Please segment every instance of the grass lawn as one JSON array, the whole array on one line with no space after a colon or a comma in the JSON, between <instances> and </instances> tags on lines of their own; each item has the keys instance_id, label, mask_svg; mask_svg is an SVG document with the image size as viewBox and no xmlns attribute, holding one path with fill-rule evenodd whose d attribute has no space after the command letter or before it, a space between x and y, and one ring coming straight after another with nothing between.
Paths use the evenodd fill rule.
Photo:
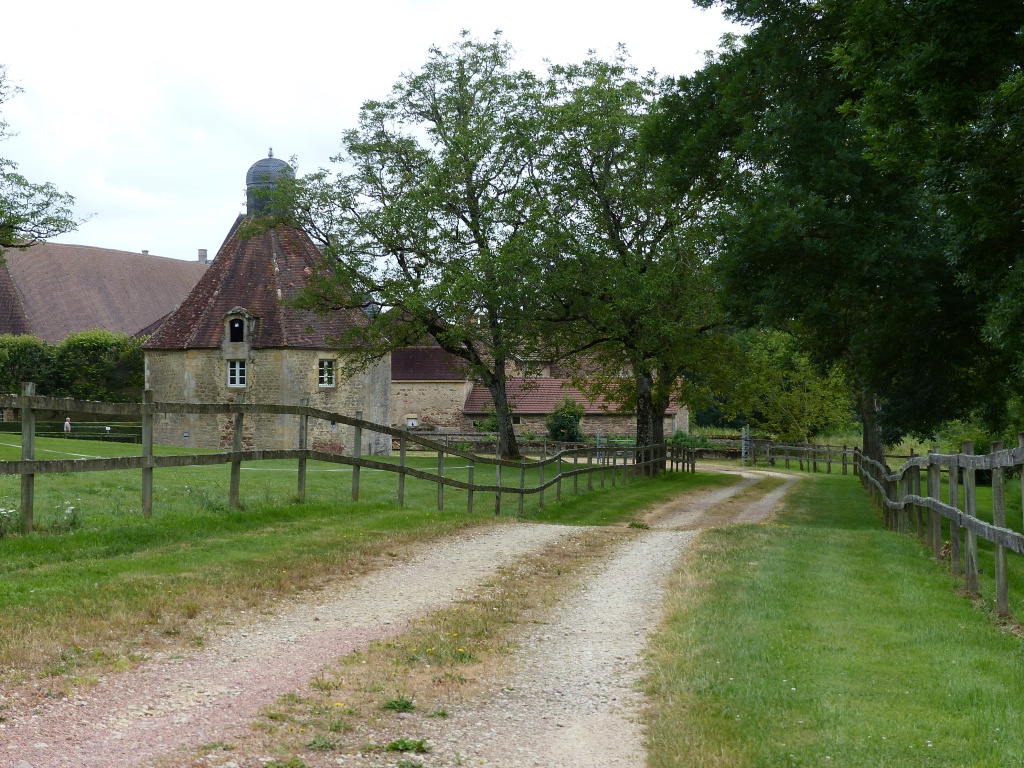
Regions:
<instances>
[{"instance_id":1,"label":"grass lawn","mask_svg":"<svg viewBox=\"0 0 1024 768\"><path fill-rule=\"evenodd\" d=\"M229 465L154 470L154 516L148 520L140 515L141 470L48 475L36 477L36 534L0 536L0 679L39 672L72 677L102 666L121 666L161 645L203 644L205 631L236 610L265 610L284 596L362 572L411 542L439 536L467 526L494 523L494 494L476 494L474 515L466 514L466 492L445 489L445 510L437 511L437 484L406 478L406 507L397 507L397 474L362 470L360 502L351 502L351 468L309 461L306 504L296 503L296 463L289 460L242 464L241 510L228 509ZM576 497L570 481L563 483L562 503L556 503L554 489L547 493L545 510L539 510L537 495L527 497L523 518L574 524L613 524L631 519L638 511L704 484L724 482L718 475L677 475L610 488L610 475L604 489L587 493L585 478ZM37 441L38 458L56 458L136 455L138 445L42 438ZM18 506L20 484L17 476L0 477L0 507L10 510ZM0 459L15 459L21 454L17 440L0 437ZM516 517L518 506L514 493L504 497L502 522ZM468 474L463 460L449 460L445 475L462 479ZM412 456L411 466L436 470L436 456ZM474 480L493 484L493 468L478 464ZM518 487L518 472L505 472L504 484ZM182 453L183 449L157 448L157 453ZM21 530L16 512L13 529Z\"/></svg>"},{"instance_id":2,"label":"grass lawn","mask_svg":"<svg viewBox=\"0 0 1024 768\"><path fill-rule=\"evenodd\" d=\"M879 516L854 477L807 476L791 493L786 512L773 524L727 528L705 533L674 576L666 620L652 645L651 668L645 683L653 698L646 725L651 766L1000 766L1024 763L1024 721L1017 715L1024 696L1024 656L1020 640L994 625L989 616L958 594L959 583L948 574L948 565L934 562L914 538L882 530ZM1010 593L1024 589L1018 572Z\"/></svg>"}]
</instances>

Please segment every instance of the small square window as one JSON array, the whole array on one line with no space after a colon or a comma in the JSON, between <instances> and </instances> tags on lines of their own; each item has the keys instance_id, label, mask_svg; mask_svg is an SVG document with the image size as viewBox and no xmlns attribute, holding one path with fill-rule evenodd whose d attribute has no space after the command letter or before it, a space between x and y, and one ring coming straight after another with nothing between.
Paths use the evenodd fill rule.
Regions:
<instances>
[{"instance_id":1,"label":"small square window","mask_svg":"<svg viewBox=\"0 0 1024 768\"><path fill-rule=\"evenodd\" d=\"M229 387L246 387L246 360L227 360L227 382Z\"/></svg>"},{"instance_id":2,"label":"small square window","mask_svg":"<svg viewBox=\"0 0 1024 768\"><path fill-rule=\"evenodd\" d=\"M513 425L520 425L521 423L521 417L519 416L512 416L512 421Z\"/></svg>"},{"instance_id":3,"label":"small square window","mask_svg":"<svg viewBox=\"0 0 1024 768\"><path fill-rule=\"evenodd\" d=\"M335 359L320 359L318 362L318 381L319 387L334 387L336 382L335 375Z\"/></svg>"}]
</instances>

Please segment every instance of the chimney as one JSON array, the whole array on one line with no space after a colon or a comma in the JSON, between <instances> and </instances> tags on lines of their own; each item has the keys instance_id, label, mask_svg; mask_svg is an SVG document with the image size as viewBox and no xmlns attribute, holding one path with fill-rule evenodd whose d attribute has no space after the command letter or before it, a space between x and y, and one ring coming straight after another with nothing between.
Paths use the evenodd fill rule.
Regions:
<instances>
[{"instance_id":1,"label":"chimney","mask_svg":"<svg viewBox=\"0 0 1024 768\"><path fill-rule=\"evenodd\" d=\"M149 251L144 249L141 251L142 255L148 256L149 255Z\"/></svg>"},{"instance_id":2,"label":"chimney","mask_svg":"<svg viewBox=\"0 0 1024 768\"><path fill-rule=\"evenodd\" d=\"M207 264L208 260L207 256L208 252L206 248L199 248L198 251L198 262L202 264Z\"/></svg>"}]
</instances>

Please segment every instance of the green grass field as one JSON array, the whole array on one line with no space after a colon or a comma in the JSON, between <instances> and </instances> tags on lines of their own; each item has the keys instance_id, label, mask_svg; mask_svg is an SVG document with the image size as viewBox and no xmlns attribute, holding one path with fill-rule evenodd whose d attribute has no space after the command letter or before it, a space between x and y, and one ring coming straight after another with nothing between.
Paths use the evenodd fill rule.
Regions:
<instances>
[{"instance_id":1,"label":"green grass field","mask_svg":"<svg viewBox=\"0 0 1024 768\"><path fill-rule=\"evenodd\" d=\"M351 501L351 468L309 461L306 504L296 503L297 468L293 460L242 464L240 510L228 508L229 465L154 470L154 515L148 519L141 517L141 470L36 476L36 534L0 537L0 669L15 675L43 671L61 675L125 660L163 644L202 644L204 631L232 610L266 610L275 599L363 571L413 541L444 535L461 527L494 523L494 494L476 494L474 515L466 514L466 492L445 488L445 510L437 511L437 484L406 478L406 507L397 507L397 474L362 469L359 503ZM614 524L632 519L638 511L699 485L723 482L717 475L677 475L611 487L609 474L604 491L595 475L595 490L587 494L585 478L574 496L572 480L564 482L560 504L552 488L541 511L537 495L527 497L523 518L570 524ZM38 458L75 458L137 454L138 446L54 438L37 441ZM0 507L11 510L18 506L20 486L17 476L0 477ZM21 454L17 441L0 439L0 459L15 459ZM517 518L517 497L512 492L504 497L502 522ZM466 479L465 461L449 459L445 475ZM436 470L436 456L412 456L411 466ZM494 483L493 468L478 464L475 481ZM518 487L518 473L505 471L504 483ZM15 510L13 530L21 530ZM184 452L157 448L158 453Z\"/></svg>"},{"instance_id":2,"label":"green grass field","mask_svg":"<svg viewBox=\"0 0 1024 768\"><path fill-rule=\"evenodd\" d=\"M806 477L791 493L786 512L773 524L708 531L674 577L668 617L654 642L647 686L653 697L647 729L651 766L1000 766L1024 762L1024 722L1016 714L1024 695L1024 655L1020 641L959 594L959 582L948 574L948 564L934 562L914 537L882 530L879 516L854 478L819 476ZM1011 555L1011 593L1020 598L1024 585L1019 565Z\"/></svg>"}]
</instances>

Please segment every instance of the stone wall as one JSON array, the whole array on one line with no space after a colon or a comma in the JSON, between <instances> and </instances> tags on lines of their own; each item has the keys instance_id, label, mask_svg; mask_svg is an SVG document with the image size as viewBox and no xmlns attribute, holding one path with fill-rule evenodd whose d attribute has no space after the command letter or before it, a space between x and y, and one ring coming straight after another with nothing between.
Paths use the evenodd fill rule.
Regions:
<instances>
[{"instance_id":1,"label":"stone wall","mask_svg":"<svg viewBox=\"0 0 1024 768\"><path fill-rule=\"evenodd\" d=\"M390 413L390 359L386 358L362 373L328 387L318 386L318 360L339 358L336 352L324 350L285 349L260 349L247 351L246 387L228 387L225 350L196 349L183 351L146 350L146 384L158 402L218 403L232 402L243 392L246 402L297 405L307 396L312 407L352 416L361 411L366 420L385 420ZM229 415L214 416L165 414L155 417L154 440L159 444L201 448L225 449L231 447L233 418ZM243 443L246 448L265 449L298 448L298 417L290 415L275 416L248 416L244 421ZM309 426L310 447L320 450L347 452L352 450L354 429L340 424L311 419ZM391 438L374 433L363 435L363 453L390 453Z\"/></svg>"},{"instance_id":2,"label":"stone wall","mask_svg":"<svg viewBox=\"0 0 1024 768\"><path fill-rule=\"evenodd\" d=\"M472 381L406 381L391 381L391 410L390 423L400 428L406 428L406 415L416 414L422 426L430 425L446 431L461 431L472 425L463 412L464 405L472 386Z\"/></svg>"},{"instance_id":3,"label":"stone wall","mask_svg":"<svg viewBox=\"0 0 1024 768\"><path fill-rule=\"evenodd\" d=\"M625 414L589 414L584 416L581 422L581 430L584 435L593 436L599 432L603 436L620 436L631 437L636 435L636 416ZM546 416L534 415L522 415L520 419L520 423L514 426L517 435L528 433L541 437L547 434L547 429L545 425ZM665 417L664 422L664 432L666 439L673 434L673 417ZM682 419L678 416L675 421L677 428ZM680 416L684 413L681 409Z\"/></svg>"}]
</instances>

